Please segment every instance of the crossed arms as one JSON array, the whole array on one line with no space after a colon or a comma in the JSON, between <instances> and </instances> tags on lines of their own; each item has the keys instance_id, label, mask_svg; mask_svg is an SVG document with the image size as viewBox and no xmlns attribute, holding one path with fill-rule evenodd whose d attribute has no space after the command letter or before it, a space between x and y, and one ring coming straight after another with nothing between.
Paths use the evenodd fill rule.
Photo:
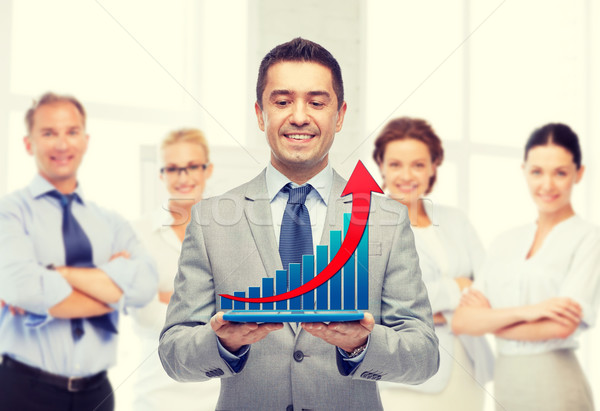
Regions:
<instances>
[{"instance_id":1,"label":"crossed arms","mask_svg":"<svg viewBox=\"0 0 600 411\"><path fill-rule=\"evenodd\" d=\"M52 307L48 310L49 314L56 318L77 318L99 316L115 310L107 304L116 304L123 295L123 291L112 280L105 272L97 268L59 267L55 269L71 286L74 289L68 297ZM120 257L125 258L129 258L129 252L122 251L113 255L110 260L113 260Z\"/></svg>"},{"instance_id":2,"label":"crossed arms","mask_svg":"<svg viewBox=\"0 0 600 411\"><path fill-rule=\"evenodd\" d=\"M570 336L578 327L582 318L582 310L580 305L569 297L557 297L548 299L536 304L506 308L491 308L489 301L481 292L475 289L470 289L461 299L460 305L455 312L452 323L453 333L458 334L481 335L488 333L492 333L501 338L524 341L541 341L553 339L564 339Z\"/></svg>"},{"instance_id":3,"label":"crossed arms","mask_svg":"<svg viewBox=\"0 0 600 411\"><path fill-rule=\"evenodd\" d=\"M48 313L55 318L84 318L102 315L115 310L107 304L114 304L118 302L124 293L103 270L96 268L85 268L64 266L53 269L65 279L72 288L71 292L67 297L48 309ZM26 310L20 306L8 305L12 314L24 314ZM112 256L111 261L120 257L129 259L129 253L122 251ZM7 305L4 300L0 300L2 306ZM54 273L46 273L50 275L57 275Z\"/></svg>"},{"instance_id":4,"label":"crossed arms","mask_svg":"<svg viewBox=\"0 0 600 411\"><path fill-rule=\"evenodd\" d=\"M102 222L107 228L102 249L98 251L101 255L111 250L123 250L112 254L108 261L95 268L69 267L46 268L42 262L55 259L53 244L35 244L30 225L35 222L20 205L6 200L0 208L0 299L3 305L10 305L12 314L29 313L57 318L82 318L102 315L125 306L143 306L155 295L158 278L152 259L147 253L135 235L129 224L115 214L98 214Z\"/></svg>"}]
</instances>

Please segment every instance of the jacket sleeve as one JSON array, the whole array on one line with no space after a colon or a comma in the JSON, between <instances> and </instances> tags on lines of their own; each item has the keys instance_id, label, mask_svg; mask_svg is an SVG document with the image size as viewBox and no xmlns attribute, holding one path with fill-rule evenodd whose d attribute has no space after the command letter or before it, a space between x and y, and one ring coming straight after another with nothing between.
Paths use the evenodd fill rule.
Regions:
<instances>
[{"instance_id":1,"label":"jacket sleeve","mask_svg":"<svg viewBox=\"0 0 600 411\"><path fill-rule=\"evenodd\" d=\"M409 384L422 383L437 372L439 365L438 339L434 332L432 314L427 292L422 280L412 232L406 210L403 206L397 213L397 223L394 228L384 232L383 241L391 241L390 252L382 281L380 317L378 313L373 313L376 319L376 324L371 335L370 344L363 361L353 374L353 378L399 382ZM376 286L370 274L370 286Z\"/></svg>"},{"instance_id":2,"label":"jacket sleeve","mask_svg":"<svg viewBox=\"0 0 600 411\"><path fill-rule=\"evenodd\" d=\"M201 207L210 201L203 200L193 208L192 219L187 228L174 285L174 293L168 306L166 322L161 334L158 353L164 369L171 378L181 382L202 381L217 377L222 379L236 374L219 353L216 335L209 324L210 319L216 312L215 294L210 262L206 249L203 228L199 218Z\"/></svg>"}]
</instances>

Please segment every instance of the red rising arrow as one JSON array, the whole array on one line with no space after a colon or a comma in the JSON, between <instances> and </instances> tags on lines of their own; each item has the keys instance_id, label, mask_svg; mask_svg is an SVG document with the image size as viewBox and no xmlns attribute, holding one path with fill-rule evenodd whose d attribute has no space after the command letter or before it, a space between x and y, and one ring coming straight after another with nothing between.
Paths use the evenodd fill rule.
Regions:
<instances>
[{"instance_id":1,"label":"red rising arrow","mask_svg":"<svg viewBox=\"0 0 600 411\"><path fill-rule=\"evenodd\" d=\"M326 282L338 272L353 254L357 247L363 234L368 221L371 198L371 192L377 192L383 194L383 192L367 170L361 161L358 162L350 178L341 195L343 197L349 194L353 194L352 205L352 212L348 230L339 250L327 266L316 276L308 282L295 289L271 297L251 298L240 297L224 294L219 295L231 300L256 303L265 303L281 301L297 297L315 289Z\"/></svg>"}]
</instances>

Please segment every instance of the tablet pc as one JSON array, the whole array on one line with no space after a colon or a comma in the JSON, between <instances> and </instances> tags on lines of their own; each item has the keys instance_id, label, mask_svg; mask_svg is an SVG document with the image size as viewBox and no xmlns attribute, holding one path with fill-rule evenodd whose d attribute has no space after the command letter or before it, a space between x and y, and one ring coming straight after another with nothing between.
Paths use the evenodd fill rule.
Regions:
<instances>
[{"instance_id":1,"label":"tablet pc","mask_svg":"<svg viewBox=\"0 0 600 411\"><path fill-rule=\"evenodd\" d=\"M275 323L292 322L333 322L356 321L360 320L364 318L364 313L356 310L230 310L225 313L223 317L226 321L239 322Z\"/></svg>"}]
</instances>

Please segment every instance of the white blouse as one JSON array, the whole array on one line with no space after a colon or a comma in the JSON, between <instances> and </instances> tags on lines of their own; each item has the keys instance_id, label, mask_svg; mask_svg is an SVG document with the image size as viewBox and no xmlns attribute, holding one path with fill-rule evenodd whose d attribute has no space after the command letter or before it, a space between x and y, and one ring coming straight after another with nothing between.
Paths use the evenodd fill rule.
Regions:
<instances>
[{"instance_id":1,"label":"white blouse","mask_svg":"<svg viewBox=\"0 0 600 411\"><path fill-rule=\"evenodd\" d=\"M218 399L220 388L220 380L214 380L198 383L178 383L168 376L161 365L157 351L159 336L166 318L167 305L159 301L158 292L174 291L174 278L178 269L178 262L182 244L171 227L174 220L168 211L161 208L133 223L133 226L141 240L155 260L159 276L159 286L154 300L144 307L132 312L135 323L135 330L141 341L141 352L143 357L149 356L136 372L136 381L134 385L134 409L141 411L157 411L169 409L185 411L214 410Z\"/></svg>"},{"instance_id":2,"label":"white blouse","mask_svg":"<svg viewBox=\"0 0 600 411\"><path fill-rule=\"evenodd\" d=\"M432 223L428 228L412 227L423 280L427 289L433 314L442 312L448 323L434 326L439 340L440 350L440 366L438 372L430 379L421 385L410 385L394 384L404 388L429 393L441 392L449 383L452 369L455 365L453 357L455 343L462 343L475 371L475 378L482 384L490 380L493 374L493 355L484 337L459 336L458 340L451 330L452 314L460 302L461 292L454 278L461 277L472 278L484 260L484 249L473 227L463 213L455 208L425 203L425 209Z\"/></svg>"},{"instance_id":3,"label":"white blouse","mask_svg":"<svg viewBox=\"0 0 600 411\"><path fill-rule=\"evenodd\" d=\"M555 297L569 297L578 302L583 310L583 320L578 330L566 339L555 339L538 342L517 341L497 338L499 354L510 355L535 354L559 349L574 348L578 347L577 338L581 331L594 324L600 301L600 229L577 216L572 216L554 227L544 240L540 248L531 258L526 259L534 240L537 224L531 224L514 229L498 237L492 244L490 251L482 269L482 274L473 286L485 294L493 308L513 307L534 304Z\"/></svg>"}]
</instances>

